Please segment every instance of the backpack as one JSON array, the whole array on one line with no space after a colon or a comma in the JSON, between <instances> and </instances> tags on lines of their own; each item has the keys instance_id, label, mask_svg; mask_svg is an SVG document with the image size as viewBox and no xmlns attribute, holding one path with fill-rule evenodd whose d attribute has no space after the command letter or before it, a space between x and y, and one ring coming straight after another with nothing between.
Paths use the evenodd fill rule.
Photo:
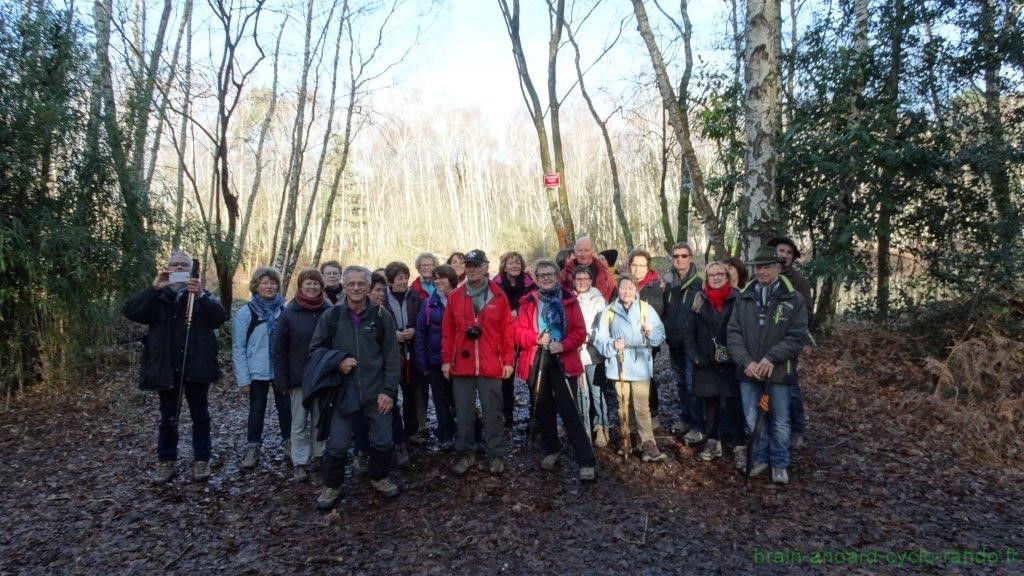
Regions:
<instances>
[{"instance_id":1,"label":"backpack","mask_svg":"<svg viewBox=\"0 0 1024 576\"><path fill-rule=\"evenodd\" d=\"M608 359L596 349L596 347L588 342L588 351L594 364L602 363ZM647 321L648 303L642 299L638 299L640 307L640 321L641 325ZM614 317L613 304L608 305L605 309L604 317L608 327L610 329ZM595 333L599 325L596 320L595 324L592 328Z\"/></svg>"},{"instance_id":2,"label":"backpack","mask_svg":"<svg viewBox=\"0 0 1024 576\"><path fill-rule=\"evenodd\" d=\"M255 309L250 302L247 304L250 314L250 321L247 330L245 340L246 348L247 350L250 337L258 326L266 322L264 319L258 317Z\"/></svg>"}]
</instances>

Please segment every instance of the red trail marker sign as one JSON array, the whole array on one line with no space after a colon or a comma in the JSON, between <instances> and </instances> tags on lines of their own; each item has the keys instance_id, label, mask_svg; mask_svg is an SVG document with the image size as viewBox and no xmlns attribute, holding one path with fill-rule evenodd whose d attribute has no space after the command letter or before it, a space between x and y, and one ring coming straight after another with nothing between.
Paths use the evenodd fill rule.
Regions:
<instances>
[{"instance_id":1,"label":"red trail marker sign","mask_svg":"<svg viewBox=\"0 0 1024 576\"><path fill-rule=\"evenodd\" d=\"M543 180L545 188L558 188L560 185L560 175L557 173L549 173L545 174Z\"/></svg>"}]
</instances>

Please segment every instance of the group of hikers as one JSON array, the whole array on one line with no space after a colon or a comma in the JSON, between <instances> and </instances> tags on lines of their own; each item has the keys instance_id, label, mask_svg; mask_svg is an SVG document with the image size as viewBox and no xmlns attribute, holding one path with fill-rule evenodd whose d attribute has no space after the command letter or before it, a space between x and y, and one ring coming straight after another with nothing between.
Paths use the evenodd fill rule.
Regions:
<instances>
[{"instance_id":1,"label":"group of hikers","mask_svg":"<svg viewBox=\"0 0 1024 576\"><path fill-rule=\"evenodd\" d=\"M502 254L495 274L484 250L452 253L443 265L432 252L415 258L416 279L406 263L392 262L379 271L332 261L298 273L295 296L286 304L280 271L270 267L257 268L248 283L252 298L233 315L231 335L235 383L250 405L242 469L259 465L267 401L273 396L286 457L291 461L294 481L306 481L317 471L323 482L315 507L327 511L336 507L346 472L368 475L373 489L389 497L401 492L390 470L409 466L409 445L434 443L442 451L454 451L451 473L461 477L476 466L498 476L504 472L518 386L529 390L529 442L539 435L542 470L558 467L563 451L558 419L583 482L596 480L597 452L608 449L652 463L665 460L654 435L661 426L654 358L667 343L680 409L671 428L707 462L722 457L728 444L738 470L754 478L769 471L773 483L787 484L790 449L802 443L804 414L796 360L809 335L810 285L794 266L801 253L792 239L778 237L760 248L749 263L733 257L698 268L690 245L678 242L670 249L671 266L662 275L652 269L652 254L639 248L630 252L620 270L616 250L598 251L586 236L553 259L540 258L529 267L520 252ZM175 250L152 284L124 304L125 317L149 326L143 348L139 386L159 393L160 418L154 483L167 484L177 473L178 422L184 398L192 417L193 480L210 479L211 431L207 392L219 376L216 331L229 317L215 296L202 288L190 254ZM428 406L433 403L432 431Z\"/></svg>"}]
</instances>

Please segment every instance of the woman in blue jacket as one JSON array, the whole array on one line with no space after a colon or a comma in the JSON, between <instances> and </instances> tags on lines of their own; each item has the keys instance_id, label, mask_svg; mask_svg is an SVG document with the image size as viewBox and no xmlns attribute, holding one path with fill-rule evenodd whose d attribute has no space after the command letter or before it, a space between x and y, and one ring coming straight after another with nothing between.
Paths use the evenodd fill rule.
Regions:
<instances>
[{"instance_id":1,"label":"woman in blue jacket","mask_svg":"<svg viewBox=\"0 0 1024 576\"><path fill-rule=\"evenodd\" d=\"M274 268L260 267L252 275L248 286L252 296L249 303L238 310L233 320L232 345L232 356L237 384L241 393L249 397L247 444L242 464L242 468L254 468L259 460L267 402L274 378L271 348L276 331L277 321L284 308L285 302L280 292L281 274ZM274 398L286 457L290 455L290 439L291 417L290 399L286 390L274 388Z\"/></svg>"},{"instance_id":2,"label":"woman in blue jacket","mask_svg":"<svg viewBox=\"0 0 1024 576\"><path fill-rule=\"evenodd\" d=\"M417 368L429 383L434 404L437 423L436 435L441 445L442 450L451 450L454 445L455 424L454 415L454 401L451 381L443 377L441 355L442 323L448 295L458 284L458 275L452 266L442 265L434 268L433 273L435 291L423 306L416 325L414 347Z\"/></svg>"}]
</instances>

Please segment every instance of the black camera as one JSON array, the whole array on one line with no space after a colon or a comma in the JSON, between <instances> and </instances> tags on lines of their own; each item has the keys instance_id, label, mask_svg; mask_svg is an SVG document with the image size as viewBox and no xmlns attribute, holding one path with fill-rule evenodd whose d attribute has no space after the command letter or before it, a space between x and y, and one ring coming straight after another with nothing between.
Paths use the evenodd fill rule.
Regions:
<instances>
[{"instance_id":1,"label":"black camera","mask_svg":"<svg viewBox=\"0 0 1024 576\"><path fill-rule=\"evenodd\" d=\"M465 330L465 335L468 339L473 340L479 339L482 333L482 330L480 326L476 324L473 325Z\"/></svg>"}]
</instances>

